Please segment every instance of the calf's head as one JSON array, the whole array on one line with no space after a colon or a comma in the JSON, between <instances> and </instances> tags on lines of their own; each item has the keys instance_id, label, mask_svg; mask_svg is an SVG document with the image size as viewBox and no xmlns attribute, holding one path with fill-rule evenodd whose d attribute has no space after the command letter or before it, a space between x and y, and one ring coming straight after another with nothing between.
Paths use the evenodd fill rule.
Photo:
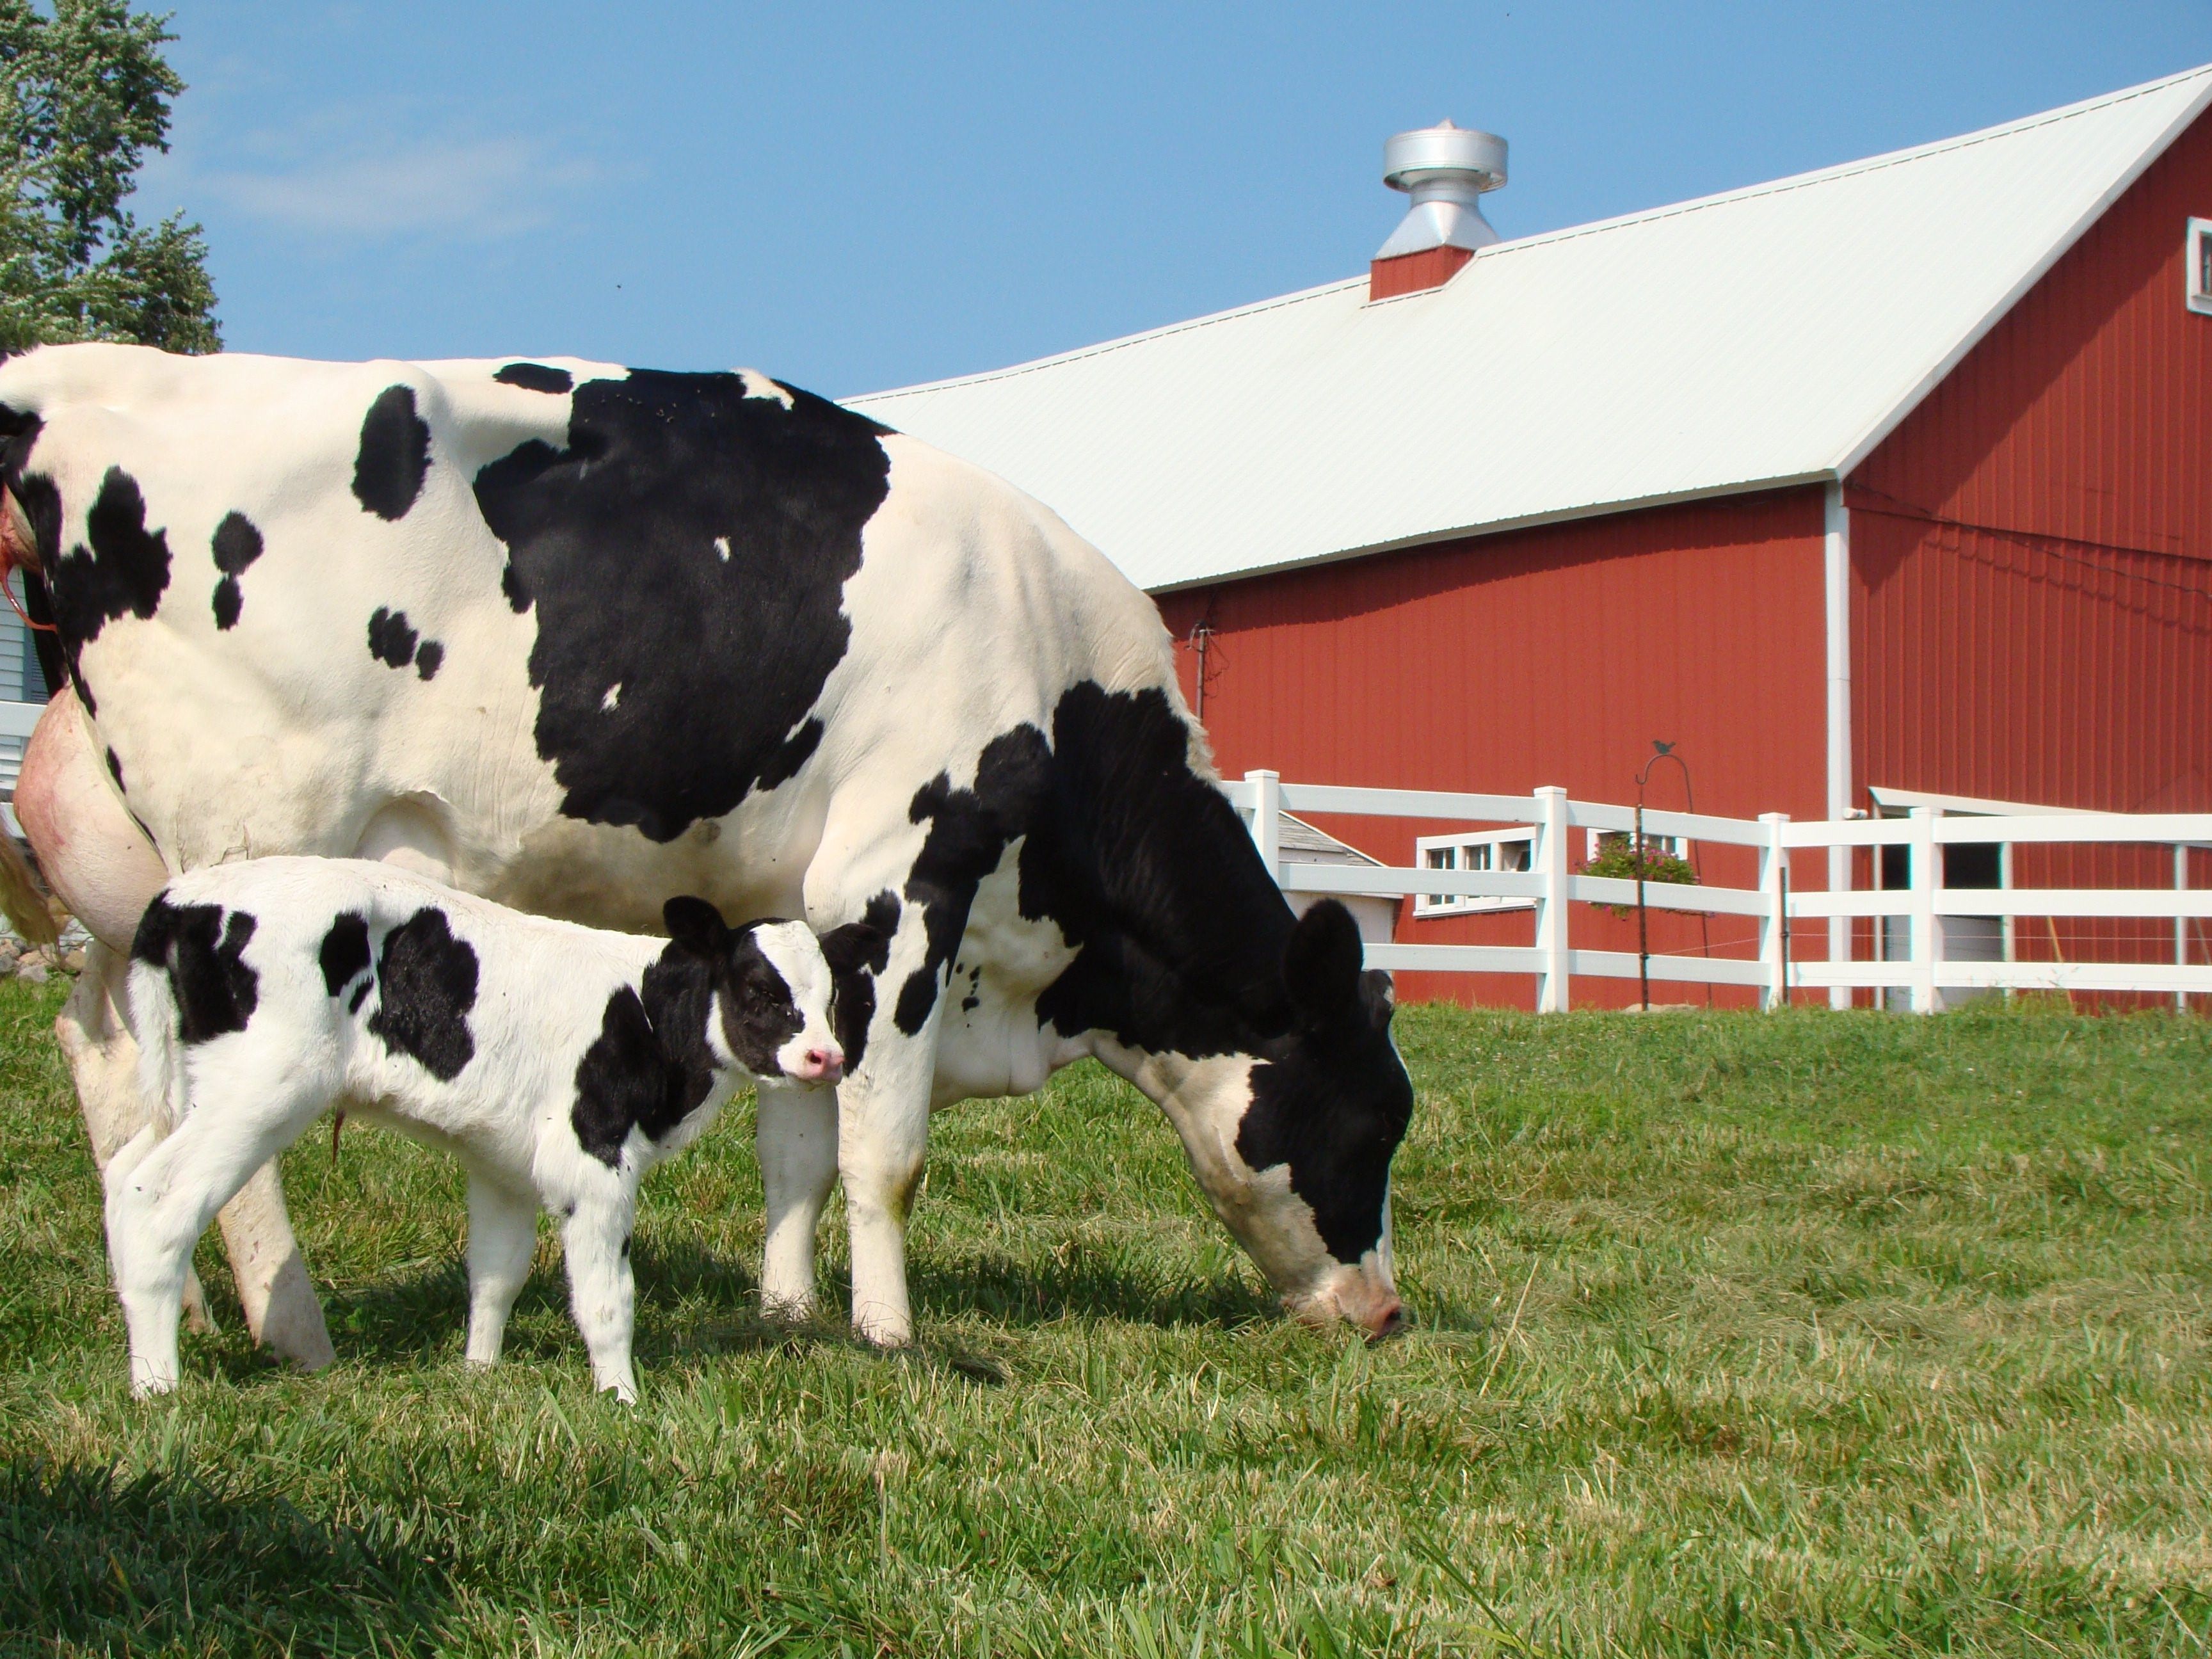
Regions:
<instances>
[{"instance_id":1,"label":"calf's head","mask_svg":"<svg viewBox=\"0 0 2212 1659\"><path fill-rule=\"evenodd\" d=\"M702 898L681 896L668 900L662 914L671 940L708 963L713 991L707 1038L717 1060L759 1078L831 1085L842 1077L845 1056L831 1029L831 974L815 934L802 922L771 920L729 927L716 908Z\"/></svg>"},{"instance_id":2,"label":"calf's head","mask_svg":"<svg viewBox=\"0 0 2212 1659\"><path fill-rule=\"evenodd\" d=\"M1292 1022L1286 1034L1261 1042L1257 1054L1206 1063L1212 1077L1191 1091L1190 1111L1178 1121L1197 1171L1217 1210L1253 1255L1293 1315L1313 1324L1346 1319L1377 1339L1396 1330L1403 1316L1393 1276L1389 1204L1389 1164L1410 1121L1413 1089L1389 1031L1393 1002L1387 974L1364 970L1357 926L1341 903L1324 900L1297 921L1285 948L1280 971Z\"/></svg>"}]
</instances>

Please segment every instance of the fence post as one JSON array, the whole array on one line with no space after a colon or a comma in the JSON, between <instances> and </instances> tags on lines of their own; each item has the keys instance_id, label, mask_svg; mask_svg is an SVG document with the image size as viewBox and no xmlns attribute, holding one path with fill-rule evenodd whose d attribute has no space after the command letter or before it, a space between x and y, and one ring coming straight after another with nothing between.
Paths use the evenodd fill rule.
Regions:
<instances>
[{"instance_id":1,"label":"fence post","mask_svg":"<svg viewBox=\"0 0 2212 1659\"><path fill-rule=\"evenodd\" d=\"M2178 904L2174 924L2174 950L2176 967L2185 968L2188 964L2187 922ZM2186 891L2188 887L2188 848L2186 843L2177 843L2174 848L2174 887L2177 893ZM2174 994L2176 1012L2187 1012L2187 992L2178 989Z\"/></svg>"},{"instance_id":2,"label":"fence post","mask_svg":"<svg viewBox=\"0 0 2212 1659\"><path fill-rule=\"evenodd\" d=\"M1940 945L1940 933L1935 906L1942 878L1932 830L1938 809L1917 805L1911 811L1910 874L1911 909L1909 914L1912 981L1910 993L1911 1011L1923 1014L1937 1011L1936 970Z\"/></svg>"},{"instance_id":3,"label":"fence post","mask_svg":"<svg viewBox=\"0 0 2212 1659\"><path fill-rule=\"evenodd\" d=\"M1787 947L1787 853L1783 844L1783 826L1790 821L1787 813L1764 813L1759 821L1766 828L1766 839L1759 852L1759 884L1766 908L1760 919L1760 958L1767 971L1767 983L1761 990L1761 1007L1772 1011L1786 1000Z\"/></svg>"},{"instance_id":4,"label":"fence post","mask_svg":"<svg viewBox=\"0 0 2212 1659\"><path fill-rule=\"evenodd\" d=\"M1244 780L1253 786L1253 817L1249 828L1270 879L1281 885L1280 832L1281 789L1279 774L1271 769L1247 770Z\"/></svg>"},{"instance_id":5,"label":"fence post","mask_svg":"<svg viewBox=\"0 0 2212 1659\"><path fill-rule=\"evenodd\" d=\"M1570 878L1566 790L1559 787L1544 787L1534 790L1539 816L1538 870L1543 878L1543 895L1536 907L1535 944L1544 960L1538 984L1537 1007L1539 1012L1564 1012L1570 1007L1568 883Z\"/></svg>"}]
</instances>

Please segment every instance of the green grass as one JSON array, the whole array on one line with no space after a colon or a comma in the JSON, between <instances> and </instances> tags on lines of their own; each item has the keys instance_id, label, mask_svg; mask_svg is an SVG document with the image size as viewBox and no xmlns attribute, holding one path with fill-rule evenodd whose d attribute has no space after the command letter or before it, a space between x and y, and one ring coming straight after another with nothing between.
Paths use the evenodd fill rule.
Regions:
<instances>
[{"instance_id":1,"label":"green grass","mask_svg":"<svg viewBox=\"0 0 2212 1659\"><path fill-rule=\"evenodd\" d=\"M592 1396L549 1238L498 1373L463 1370L462 1188L447 1162L369 1131L295 1147L287 1176L342 1362L314 1378L282 1372L242 1339L218 1252L198 1258L227 1328L185 1344L185 1388L171 1403L128 1401L121 1320L106 1286L96 1186L47 1026L60 991L5 985L0 1004L0 1649L15 1651L730 1654L793 1648L871 1653L2205 1654L2212 1639L2211 1026L2161 1017L2081 1020L2062 1013L1528 1018L1413 1008L1400 1021L1421 1098L1395 1185L1401 1276L1416 1328L1379 1348L1288 1327L1195 1195L1168 1127L1140 1097L1087 1066L1031 1100L968 1105L940 1119L910 1252L923 1344L897 1358L763 1324L753 1310L760 1201L744 1112L651 1183L638 1240L641 1406L628 1412Z\"/></svg>"}]
</instances>

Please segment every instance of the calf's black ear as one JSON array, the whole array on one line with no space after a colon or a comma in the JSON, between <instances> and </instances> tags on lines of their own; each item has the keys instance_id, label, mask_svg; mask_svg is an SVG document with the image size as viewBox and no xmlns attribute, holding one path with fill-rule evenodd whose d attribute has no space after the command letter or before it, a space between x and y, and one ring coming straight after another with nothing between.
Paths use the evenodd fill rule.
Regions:
<instances>
[{"instance_id":1,"label":"calf's black ear","mask_svg":"<svg viewBox=\"0 0 2212 1659\"><path fill-rule=\"evenodd\" d=\"M1289 999L1303 1026L1316 1031L1340 1029L1357 1021L1360 1009L1359 981L1364 951L1356 924L1346 906L1333 898L1315 903L1296 923L1283 953L1283 975Z\"/></svg>"},{"instance_id":2,"label":"calf's black ear","mask_svg":"<svg viewBox=\"0 0 2212 1659\"><path fill-rule=\"evenodd\" d=\"M686 950L703 957L717 957L726 952L732 933L717 908L700 897L679 895L665 902L663 915L665 926L671 939Z\"/></svg>"}]
</instances>

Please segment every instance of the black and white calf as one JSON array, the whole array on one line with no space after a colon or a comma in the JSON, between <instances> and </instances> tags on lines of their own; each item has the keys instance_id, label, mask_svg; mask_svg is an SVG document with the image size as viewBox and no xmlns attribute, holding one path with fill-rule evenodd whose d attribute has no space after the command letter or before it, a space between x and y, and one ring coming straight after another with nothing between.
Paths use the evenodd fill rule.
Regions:
<instances>
[{"instance_id":1,"label":"black and white calf","mask_svg":"<svg viewBox=\"0 0 2212 1659\"><path fill-rule=\"evenodd\" d=\"M178 1382L177 1326L190 1255L200 1234L252 1173L333 1107L453 1151L469 1170L470 1362L492 1364L532 1255L538 1204L561 1216L574 1314L588 1346L597 1387L633 1400L630 1237L638 1182L647 1169L696 1139L744 1079L834 1085L845 1063L830 1027L830 974L815 937L802 922L760 921L732 930L706 901L680 896L665 903L666 942L525 915L377 862L276 857L196 871L171 881L151 902L137 932L127 999L155 1121L106 1170L110 1258L128 1321L134 1392L165 1393Z\"/></svg>"}]
</instances>

